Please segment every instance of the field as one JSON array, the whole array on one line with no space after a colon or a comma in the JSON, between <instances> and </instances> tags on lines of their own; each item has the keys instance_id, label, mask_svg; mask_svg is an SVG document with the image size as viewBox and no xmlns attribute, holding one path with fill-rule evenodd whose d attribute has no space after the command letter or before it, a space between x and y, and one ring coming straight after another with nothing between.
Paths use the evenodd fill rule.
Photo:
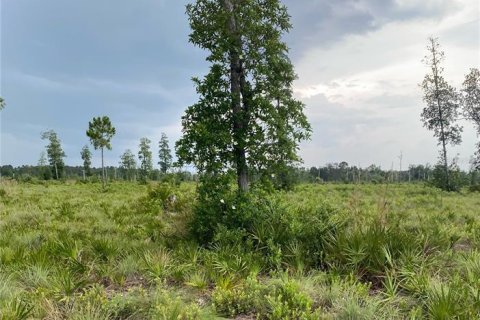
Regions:
<instances>
[{"instance_id":1,"label":"field","mask_svg":"<svg viewBox=\"0 0 480 320\"><path fill-rule=\"evenodd\" d=\"M252 224L240 230L220 229L210 246L199 246L190 235L192 213L196 204L195 184L149 186L124 183L112 183L104 193L99 184L65 183L18 183L4 180L0 188L0 319L225 319L428 319L480 319L480 193L446 193L421 185L299 185L291 192L279 192L258 196L255 208L263 215ZM232 213L258 212L250 208L238 208L226 198L219 201Z\"/></svg>"}]
</instances>

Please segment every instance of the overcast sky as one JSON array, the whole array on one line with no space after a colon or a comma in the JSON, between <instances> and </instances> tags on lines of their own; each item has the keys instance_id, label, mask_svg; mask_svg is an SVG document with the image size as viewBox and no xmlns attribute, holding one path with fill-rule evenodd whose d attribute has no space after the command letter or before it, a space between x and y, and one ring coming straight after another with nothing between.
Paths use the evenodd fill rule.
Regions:
<instances>
[{"instance_id":1,"label":"overcast sky","mask_svg":"<svg viewBox=\"0 0 480 320\"><path fill-rule=\"evenodd\" d=\"M107 153L107 164L117 165L120 154L129 148L136 152L140 137L147 137L154 141L154 154L161 132L166 132L172 143L181 135L180 119L186 107L196 102L196 95L190 77L204 75L208 69L203 52L188 43L189 26L185 14L185 0L1 0L1 95L7 100L7 108L1 113L1 163L15 165L36 164L45 144L40 138L41 131L54 129L61 139L67 155L67 165L80 165L80 148L88 142L85 132L92 116L108 115L117 129L112 151ZM303 143L300 150L305 166L317 166L332 162L346 161L352 165L367 166L374 163L388 169L393 165L398 168L398 156L403 150L405 167L409 164L435 163L438 152L435 138L421 125L422 94L418 86L427 70L421 61L426 52L427 37L437 36L446 54L445 77L453 85L459 88L468 69L480 66L480 5L478 0L285 0L295 28L285 38L291 50L290 55L299 77L294 86L295 93L306 105L306 111L314 131L311 141ZM459 154L462 167L467 168L477 138L472 127L465 123L463 144L449 152L451 156ZM99 165L99 155L95 154L94 165Z\"/></svg>"}]
</instances>

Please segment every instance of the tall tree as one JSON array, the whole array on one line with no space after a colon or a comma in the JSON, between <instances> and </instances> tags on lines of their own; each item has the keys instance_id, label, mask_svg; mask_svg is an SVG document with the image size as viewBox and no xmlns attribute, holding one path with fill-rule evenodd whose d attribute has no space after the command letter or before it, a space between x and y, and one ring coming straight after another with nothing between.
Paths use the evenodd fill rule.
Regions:
<instances>
[{"instance_id":1,"label":"tall tree","mask_svg":"<svg viewBox=\"0 0 480 320\"><path fill-rule=\"evenodd\" d=\"M424 93L423 99L426 105L421 115L422 122L427 129L433 131L435 136L438 140L438 144L441 145L440 161L444 171L445 181L442 187L447 190L452 190L447 153L447 144L456 145L461 144L461 137L462 127L457 124L460 104L459 95L455 89L447 83L443 76L444 69L441 65L445 57L437 38L430 38L427 48L429 53L424 59L425 63L430 70L426 75L421 85Z\"/></svg>"},{"instance_id":2,"label":"tall tree","mask_svg":"<svg viewBox=\"0 0 480 320\"><path fill-rule=\"evenodd\" d=\"M46 147L48 159L50 165L52 170L53 175L57 180L62 177L65 165L63 159L66 155L61 146L61 142L57 135L55 131L51 130L49 131L43 132L41 136L43 140L48 140L49 144Z\"/></svg>"},{"instance_id":3,"label":"tall tree","mask_svg":"<svg viewBox=\"0 0 480 320\"><path fill-rule=\"evenodd\" d=\"M141 138L139 146L139 150L138 155L140 162L140 177L143 182L147 181L150 175L153 168L152 156L152 152L150 148L151 141L147 138Z\"/></svg>"},{"instance_id":4,"label":"tall tree","mask_svg":"<svg viewBox=\"0 0 480 320\"><path fill-rule=\"evenodd\" d=\"M479 69L472 68L469 74L467 75L463 84L463 106L465 117L473 122L477 130L477 134L480 138L480 73ZM480 170L480 140L477 144L477 148L473 162L474 167L478 170Z\"/></svg>"},{"instance_id":5,"label":"tall tree","mask_svg":"<svg viewBox=\"0 0 480 320\"><path fill-rule=\"evenodd\" d=\"M172 157L168 139L165 133L161 133L161 138L159 144L159 163L161 172L164 174L169 170L172 164Z\"/></svg>"},{"instance_id":6,"label":"tall tree","mask_svg":"<svg viewBox=\"0 0 480 320\"><path fill-rule=\"evenodd\" d=\"M89 124L89 128L86 132L86 134L89 138L95 149L96 150L101 149L102 167L102 185L105 189L106 179L106 174L104 166L104 147L111 151L111 140L115 134L116 130L113 126L108 116L104 116L102 117L94 117L92 121Z\"/></svg>"},{"instance_id":7,"label":"tall tree","mask_svg":"<svg viewBox=\"0 0 480 320\"><path fill-rule=\"evenodd\" d=\"M128 149L122 154L120 163L120 167L124 174L124 176L126 180L134 180L135 178L136 165L135 156L132 152L132 151Z\"/></svg>"},{"instance_id":8,"label":"tall tree","mask_svg":"<svg viewBox=\"0 0 480 320\"><path fill-rule=\"evenodd\" d=\"M48 164L45 151L43 151L40 153L40 157L38 162L38 166L41 167L46 167Z\"/></svg>"},{"instance_id":9,"label":"tall tree","mask_svg":"<svg viewBox=\"0 0 480 320\"><path fill-rule=\"evenodd\" d=\"M41 177L46 180L51 179L51 171L47 168L48 164L46 155L45 151L42 151L39 158L38 165Z\"/></svg>"},{"instance_id":10,"label":"tall tree","mask_svg":"<svg viewBox=\"0 0 480 320\"><path fill-rule=\"evenodd\" d=\"M86 176L90 176L91 174L91 162L92 154L88 146L86 145L82 148L81 153L81 157L83 161L84 179L85 177Z\"/></svg>"},{"instance_id":11,"label":"tall tree","mask_svg":"<svg viewBox=\"0 0 480 320\"><path fill-rule=\"evenodd\" d=\"M300 160L297 154L298 145L300 141L309 137L310 126L303 112L304 105L293 98L292 84L296 76L288 56L288 48L281 38L291 27L286 7L277 0L198 0L186 6L191 28L190 41L195 45L210 52L207 61L211 64L209 73L202 79L194 79L200 99L197 103L189 107L182 119L183 137L175 144L180 163L190 163L195 165L200 172L212 175L221 174L227 170L236 170L238 189L246 192L249 188L249 172L265 172L279 166L285 167Z\"/></svg>"}]
</instances>

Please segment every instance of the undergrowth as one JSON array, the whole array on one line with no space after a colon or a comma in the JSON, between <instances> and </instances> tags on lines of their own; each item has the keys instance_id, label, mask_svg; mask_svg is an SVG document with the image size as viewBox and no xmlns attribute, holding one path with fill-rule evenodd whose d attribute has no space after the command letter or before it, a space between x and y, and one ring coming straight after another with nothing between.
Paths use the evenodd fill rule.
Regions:
<instances>
[{"instance_id":1,"label":"undergrowth","mask_svg":"<svg viewBox=\"0 0 480 320\"><path fill-rule=\"evenodd\" d=\"M255 192L240 196L233 192L214 188L198 196L194 184L174 184L146 185L114 183L103 193L100 185L63 183L37 184L3 182L0 188L0 319L212 319L237 317L267 319L470 319L480 318L480 199L476 192L448 193L418 185L302 185L289 192Z\"/></svg>"}]
</instances>

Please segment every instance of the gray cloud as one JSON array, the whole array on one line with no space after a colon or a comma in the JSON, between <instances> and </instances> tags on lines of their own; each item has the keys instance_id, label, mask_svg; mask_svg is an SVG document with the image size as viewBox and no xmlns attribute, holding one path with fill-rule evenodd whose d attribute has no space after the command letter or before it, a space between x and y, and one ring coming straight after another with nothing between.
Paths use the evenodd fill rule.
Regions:
<instances>
[{"instance_id":1,"label":"gray cloud","mask_svg":"<svg viewBox=\"0 0 480 320\"><path fill-rule=\"evenodd\" d=\"M446 14L456 11L459 7L459 3L454 0L428 0L424 1L398 0L339 0L335 1L325 0L288 0L284 1L289 10L294 27L292 31L286 38L296 56L300 56L304 50L313 47L327 47L341 40L346 36L354 34L363 34L377 29L389 22L425 18L431 18L442 19Z\"/></svg>"},{"instance_id":2,"label":"gray cloud","mask_svg":"<svg viewBox=\"0 0 480 320\"><path fill-rule=\"evenodd\" d=\"M80 147L88 142L85 133L88 122L93 116L108 114L117 128L113 151L107 155L109 164L117 164L119 155L127 148L136 150L139 138L145 136L157 141L162 131L166 131L172 141L180 136L180 120L185 108L197 99L190 78L206 74L205 53L188 43L189 28L184 7L188 0L88 0L76 1L54 0L2 0L2 95L6 97L8 107L2 111L1 161L18 165L36 162L43 145L39 132L55 128L64 144L70 164L80 164ZM378 163L388 167L401 149L412 164L435 160L436 154L435 141L421 125L418 118L421 103L416 85L424 72L420 64L404 64L403 56L412 56L419 61L423 55L425 35L411 34L450 18L462 9L461 3L475 3L468 0L327 0L284 0L291 14L294 29L285 39L292 48L292 57L301 77L297 84L302 89L321 84L324 88L305 100L314 130L313 139L301 148L307 166L344 160L363 165ZM457 61L453 66L455 81L463 76L463 59L479 51L478 13L476 17L449 24L441 32L452 53L447 52L448 61ZM462 154L466 158L476 137L467 134ZM359 38L354 42L348 40L353 37Z\"/></svg>"}]
</instances>

